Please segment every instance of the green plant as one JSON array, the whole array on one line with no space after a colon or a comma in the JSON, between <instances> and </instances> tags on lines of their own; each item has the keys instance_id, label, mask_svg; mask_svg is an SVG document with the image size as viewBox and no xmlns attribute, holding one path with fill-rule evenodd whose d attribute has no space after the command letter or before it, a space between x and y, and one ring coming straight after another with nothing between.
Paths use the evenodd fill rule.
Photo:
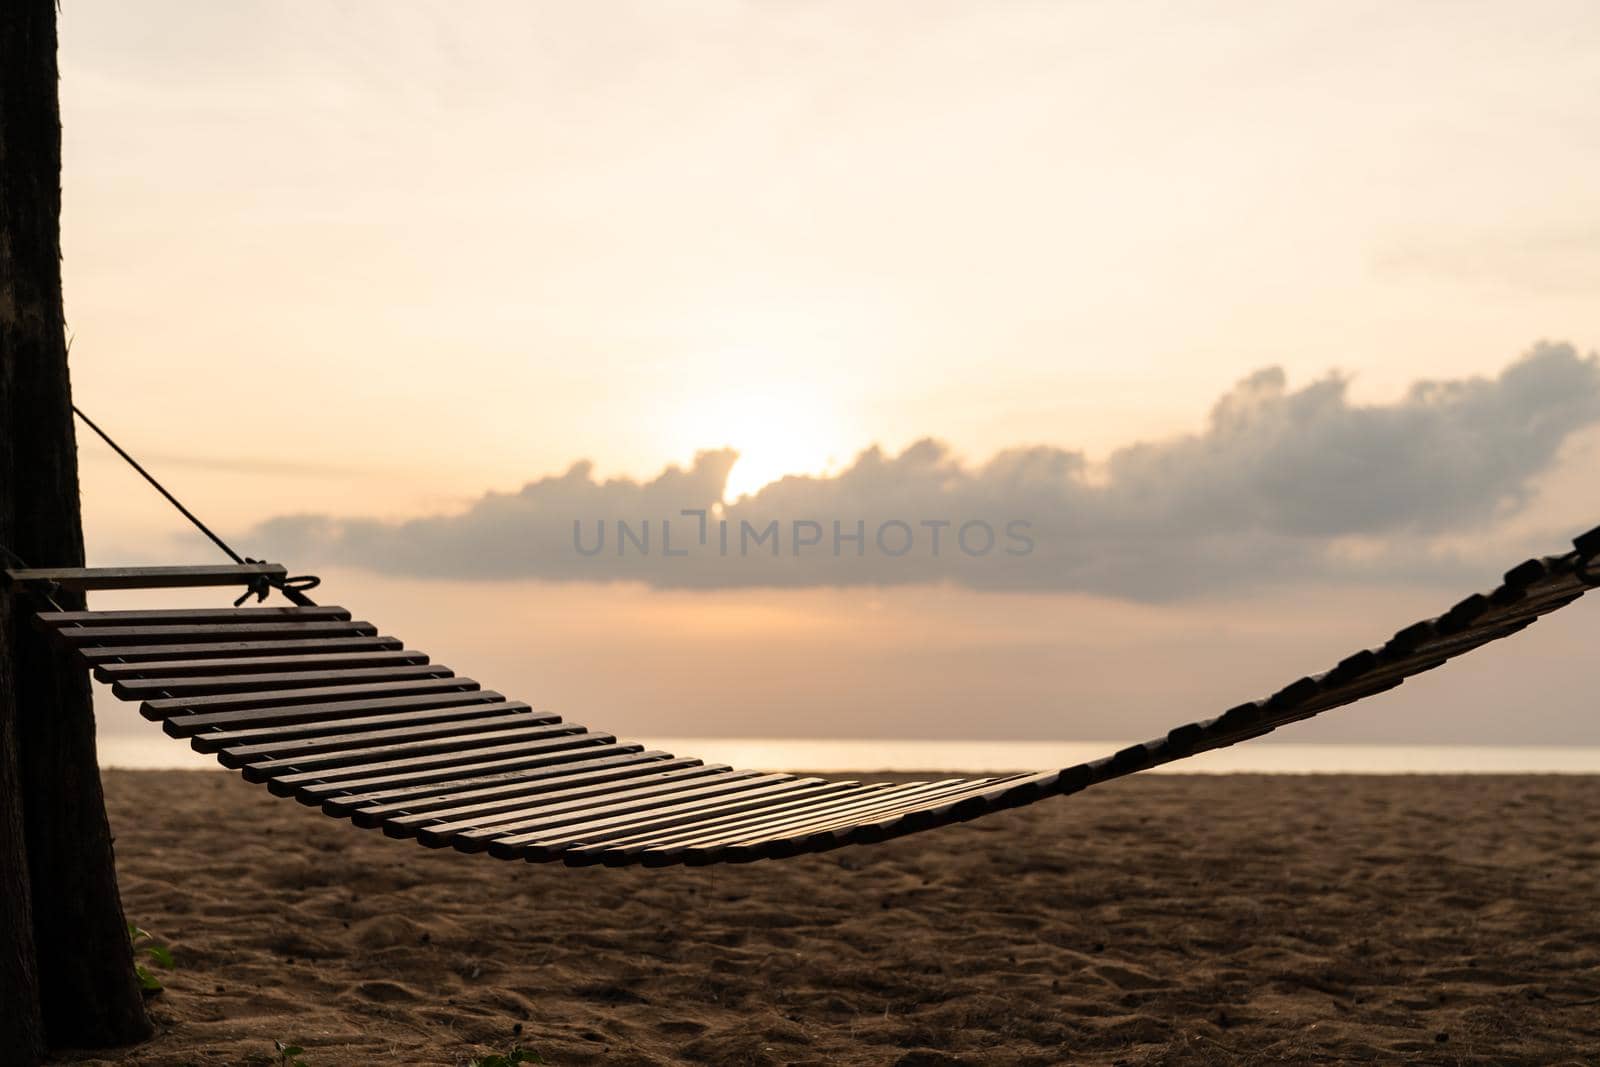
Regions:
<instances>
[{"instance_id":1,"label":"green plant","mask_svg":"<svg viewBox=\"0 0 1600 1067\"><path fill-rule=\"evenodd\" d=\"M546 1062L536 1051L524 1049L519 1044L505 1054L492 1054L469 1061L468 1067L515 1067L520 1064L542 1064Z\"/></svg>"},{"instance_id":2,"label":"green plant","mask_svg":"<svg viewBox=\"0 0 1600 1067\"><path fill-rule=\"evenodd\" d=\"M274 1047L278 1054L280 1067L309 1067L308 1062L302 1058L305 1051L302 1047L295 1045L290 1045L280 1040L274 1040Z\"/></svg>"},{"instance_id":3,"label":"green plant","mask_svg":"<svg viewBox=\"0 0 1600 1067\"><path fill-rule=\"evenodd\" d=\"M165 946L155 943L153 936L130 921L127 925L128 936L135 958L135 973L142 990L147 996L159 993L164 989L162 982L143 965L142 960L147 958L158 967L169 970L175 967L174 958Z\"/></svg>"}]
</instances>

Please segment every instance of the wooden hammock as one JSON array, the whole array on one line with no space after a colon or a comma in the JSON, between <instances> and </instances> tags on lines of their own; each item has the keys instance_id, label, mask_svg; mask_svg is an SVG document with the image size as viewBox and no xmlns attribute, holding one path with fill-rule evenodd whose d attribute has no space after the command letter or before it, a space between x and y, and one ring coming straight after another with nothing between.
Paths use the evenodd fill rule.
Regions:
<instances>
[{"instance_id":1,"label":"wooden hammock","mask_svg":"<svg viewBox=\"0 0 1600 1067\"><path fill-rule=\"evenodd\" d=\"M736 769L655 750L563 720L459 676L342 608L314 605L278 565L6 571L12 587L89 590L242 584L264 593L268 585L291 592L293 607L38 612L35 619L123 699L139 702L142 715L268 790L390 836L505 859L585 865L696 865L784 857L890 838L1069 793L1111 779L1236 743L1390 689L1478 646L1511 635L1595 587L1600 528L1576 539L1573 553L1528 561L1512 569L1494 591L1469 597L1438 617L1406 627L1379 648L1356 653L1323 674L1300 678L1271 696L1171 730L1166 736L1066 769L1005 776L897 783L867 783Z\"/></svg>"}]
</instances>

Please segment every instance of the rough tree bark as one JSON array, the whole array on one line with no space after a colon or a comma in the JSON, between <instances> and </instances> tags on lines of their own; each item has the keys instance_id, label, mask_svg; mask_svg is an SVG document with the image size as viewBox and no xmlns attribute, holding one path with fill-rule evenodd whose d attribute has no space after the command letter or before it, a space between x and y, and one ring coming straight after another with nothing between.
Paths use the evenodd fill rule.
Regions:
<instances>
[{"instance_id":1,"label":"rough tree bark","mask_svg":"<svg viewBox=\"0 0 1600 1067\"><path fill-rule=\"evenodd\" d=\"M31 897L16 760L14 683L9 656L10 619L5 596L0 593L0 1006L0 1052L7 1060L29 1067L38 1062L44 1051L44 1032L39 1007L30 901ZM7 410L9 360L0 352L0 411ZM6 433L0 432L0 479L9 477L11 457ZM9 543L10 531L6 509L0 506L0 543ZM4 235L0 232L0 272L5 269ZM0 482L0 498L5 494L5 484Z\"/></svg>"},{"instance_id":2,"label":"rough tree bark","mask_svg":"<svg viewBox=\"0 0 1600 1067\"><path fill-rule=\"evenodd\" d=\"M0 1005L0 1049L21 1065L37 1064L44 1052L44 1031L39 1006L31 909L31 897L17 764L15 683L10 654L11 611L8 597L0 592ZM14 38L21 33L16 12L7 7L0 11L0 135L0 225L0 416L9 425L12 362L8 323L15 315L11 279L15 272L11 247L10 133L15 69L10 60ZM13 461L9 430L0 425L0 545L12 541L10 501Z\"/></svg>"},{"instance_id":3,"label":"rough tree bark","mask_svg":"<svg viewBox=\"0 0 1600 1067\"><path fill-rule=\"evenodd\" d=\"M17 597L0 597L0 637L0 691L10 693L15 777L21 795L0 793L0 849L5 845L6 822L20 813L25 845L27 874L32 896L20 895L23 908L31 905L33 969L46 1042L52 1047L101 1047L141 1041L152 1031L134 973L117 884L97 764L89 680L83 669L57 653L25 619L27 604ZM0 433L10 462L0 470L0 530L9 548L33 566L81 566L84 560L74 431L66 357L60 267L60 127L57 82L55 0L6 0L0 7L0 363ZM20 934L0 932L0 951L24 944ZM61 598L64 608L82 607L82 596ZM11 1016L12 1003L5 996L0 1015ZM4 789L6 769L0 752L0 789ZM14 920L12 907L0 912L0 921ZM5 697L0 697L0 721L6 717Z\"/></svg>"}]
</instances>

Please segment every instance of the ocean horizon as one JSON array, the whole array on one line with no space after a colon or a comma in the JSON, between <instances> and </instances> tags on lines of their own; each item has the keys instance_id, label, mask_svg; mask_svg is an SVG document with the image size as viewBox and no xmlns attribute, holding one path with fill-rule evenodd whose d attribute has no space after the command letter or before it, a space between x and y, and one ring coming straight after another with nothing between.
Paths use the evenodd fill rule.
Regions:
<instances>
[{"instance_id":1,"label":"ocean horizon","mask_svg":"<svg viewBox=\"0 0 1600 1067\"><path fill-rule=\"evenodd\" d=\"M997 773L1069 766L1111 754L1134 741L996 741L699 737L640 737L632 739L672 753L755 770L787 770L835 774L900 773ZM1560 774L1600 774L1600 746L1405 745L1260 741L1212 751L1149 771L1158 774ZM221 770L214 757L194 752L185 744L162 736L135 737L115 735L98 738L99 762L103 768Z\"/></svg>"}]
</instances>

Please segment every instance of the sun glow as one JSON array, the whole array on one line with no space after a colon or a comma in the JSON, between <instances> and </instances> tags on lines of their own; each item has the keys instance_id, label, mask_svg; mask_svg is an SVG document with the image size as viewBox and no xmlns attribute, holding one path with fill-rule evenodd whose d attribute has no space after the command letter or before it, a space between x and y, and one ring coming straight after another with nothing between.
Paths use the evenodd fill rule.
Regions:
<instances>
[{"instance_id":1,"label":"sun glow","mask_svg":"<svg viewBox=\"0 0 1600 1067\"><path fill-rule=\"evenodd\" d=\"M740 455L728 478L723 499L730 503L788 475L828 473L848 454L838 410L820 391L800 382L777 382L757 387L738 388L697 399L682 408L682 420L673 433L680 453L726 446L736 450Z\"/></svg>"}]
</instances>

